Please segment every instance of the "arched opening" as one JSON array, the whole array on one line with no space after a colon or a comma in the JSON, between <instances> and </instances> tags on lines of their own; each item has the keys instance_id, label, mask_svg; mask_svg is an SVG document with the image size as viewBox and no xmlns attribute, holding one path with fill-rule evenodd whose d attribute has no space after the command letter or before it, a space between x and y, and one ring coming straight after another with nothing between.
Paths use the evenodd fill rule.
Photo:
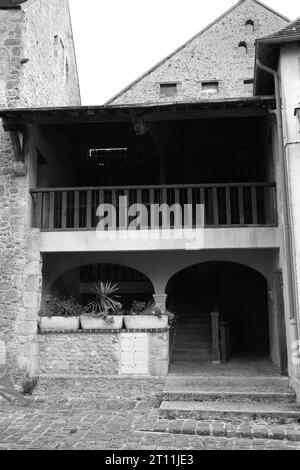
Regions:
<instances>
[{"instance_id":1,"label":"arched opening","mask_svg":"<svg viewBox=\"0 0 300 470\"><path fill-rule=\"evenodd\" d=\"M240 42L238 46L239 48L239 52L241 56L246 56L248 52L248 50L246 42L242 41L243 42Z\"/></svg>"},{"instance_id":2,"label":"arched opening","mask_svg":"<svg viewBox=\"0 0 300 470\"><path fill-rule=\"evenodd\" d=\"M229 364L236 363L241 367L246 363L254 365L259 364L272 367L270 359L269 322L268 301L268 284L266 280L259 272L240 264L228 262L207 262L184 269L171 278L167 286L168 302L168 307L178 313L179 319L172 347L172 364L195 364L199 366L211 363L213 359L214 349L212 312L218 312L218 334L220 358L220 362Z\"/></svg>"},{"instance_id":3,"label":"arched opening","mask_svg":"<svg viewBox=\"0 0 300 470\"><path fill-rule=\"evenodd\" d=\"M254 21L252 19L248 19L245 23L245 27L247 32L251 33L254 32L255 28Z\"/></svg>"},{"instance_id":4,"label":"arched opening","mask_svg":"<svg viewBox=\"0 0 300 470\"><path fill-rule=\"evenodd\" d=\"M73 297L85 304L92 298L91 288L94 283L101 282L110 282L117 285L119 290L118 293L121 302L125 310L129 309L133 301L148 301L152 299L154 291L153 286L149 278L139 271L121 265L105 263L92 264L74 268L67 271L57 278L51 286L47 290L47 295L54 295L66 297Z\"/></svg>"}]
</instances>

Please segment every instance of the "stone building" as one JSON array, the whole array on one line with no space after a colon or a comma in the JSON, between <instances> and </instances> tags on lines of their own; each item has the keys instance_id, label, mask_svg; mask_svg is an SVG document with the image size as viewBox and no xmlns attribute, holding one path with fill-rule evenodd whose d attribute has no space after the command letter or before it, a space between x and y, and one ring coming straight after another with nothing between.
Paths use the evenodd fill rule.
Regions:
<instances>
[{"instance_id":1,"label":"stone building","mask_svg":"<svg viewBox=\"0 0 300 470\"><path fill-rule=\"evenodd\" d=\"M220 367L232 362L240 367L263 367L289 377L295 390L300 393L297 348L299 335L298 274L298 206L297 185L299 145L299 22L290 23L288 19L255 0L243 0L103 106L81 107L68 5L60 0L29 0L24 2L8 2L1 8L3 41L1 75L2 118L0 184L1 207L0 337L3 352L2 362L12 375L51 376L145 375L167 376L169 368L180 375L193 366L199 373L212 362ZM38 315L53 295L72 296L83 301L89 297L91 284L99 280L117 282L126 309L135 300L154 300L161 309L168 308L177 312L179 318L175 332L164 328L78 330L72 333L54 330L45 332L38 331ZM108 230L100 230L99 221L112 207L116 216ZM157 205L160 214L150 212Z\"/></svg>"}]
</instances>

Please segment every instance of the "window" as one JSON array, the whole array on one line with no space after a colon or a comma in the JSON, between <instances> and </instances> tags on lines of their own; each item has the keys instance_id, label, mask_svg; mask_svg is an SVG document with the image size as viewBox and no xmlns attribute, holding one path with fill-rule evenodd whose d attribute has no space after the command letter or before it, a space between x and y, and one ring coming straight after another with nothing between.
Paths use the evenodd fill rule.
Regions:
<instances>
[{"instance_id":1,"label":"window","mask_svg":"<svg viewBox=\"0 0 300 470\"><path fill-rule=\"evenodd\" d=\"M215 81L211 82L202 82L202 93L204 93L215 94L219 92L219 82Z\"/></svg>"},{"instance_id":2,"label":"window","mask_svg":"<svg viewBox=\"0 0 300 470\"><path fill-rule=\"evenodd\" d=\"M246 21L245 24L246 31L250 33L253 32L254 32L254 21L250 19Z\"/></svg>"},{"instance_id":3,"label":"window","mask_svg":"<svg viewBox=\"0 0 300 470\"><path fill-rule=\"evenodd\" d=\"M54 38L54 56L55 64L62 70L64 70L65 62L65 50L63 42L60 36L56 35Z\"/></svg>"},{"instance_id":4,"label":"window","mask_svg":"<svg viewBox=\"0 0 300 470\"><path fill-rule=\"evenodd\" d=\"M115 165L122 165L125 161L128 155L128 148L100 148L98 149L89 149L89 156L94 162L97 167L112 167Z\"/></svg>"},{"instance_id":5,"label":"window","mask_svg":"<svg viewBox=\"0 0 300 470\"><path fill-rule=\"evenodd\" d=\"M129 149L121 147L123 148L108 148L90 149L89 152L89 157L91 158L104 157L102 156L108 157L127 156L127 152L128 150Z\"/></svg>"},{"instance_id":6,"label":"window","mask_svg":"<svg viewBox=\"0 0 300 470\"><path fill-rule=\"evenodd\" d=\"M246 42L240 42L239 45L239 51L241 56L246 56L248 51Z\"/></svg>"},{"instance_id":7,"label":"window","mask_svg":"<svg viewBox=\"0 0 300 470\"><path fill-rule=\"evenodd\" d=\"M165 84L160 84L160 95L163 97L171 97L176 95L177 93L177 83L163 83Z\"/></svg>"},{"instance_id":8,"label":"window","mask_svg":"<svg viewBox=\"0 0 300 470\"><path fill-rule=\"evenodd\" d=\"M254 79L245 79L243 83L244 83L244 87L246 91L253 93L253 89Z\"/></svg>"}]
</instances>

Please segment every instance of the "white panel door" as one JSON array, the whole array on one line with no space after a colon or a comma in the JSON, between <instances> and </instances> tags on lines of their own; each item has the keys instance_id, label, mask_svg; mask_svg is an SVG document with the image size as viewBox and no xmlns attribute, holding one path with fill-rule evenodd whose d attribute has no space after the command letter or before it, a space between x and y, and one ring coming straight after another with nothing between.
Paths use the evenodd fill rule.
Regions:
<instances>
[{"instance_id":1,"label":"white panel door","mask_svg":"<svg viewBox=\"0 0 300 470\"><path fill-rule=\"evenodd\" d=\"M149 373L149 364L148 341L148 335L144 333L138 333L136 334L131 333L127 334L121 334L121 356L120 373L123 374L144 374L144 375Z\"/></svg>"}]
</instances>

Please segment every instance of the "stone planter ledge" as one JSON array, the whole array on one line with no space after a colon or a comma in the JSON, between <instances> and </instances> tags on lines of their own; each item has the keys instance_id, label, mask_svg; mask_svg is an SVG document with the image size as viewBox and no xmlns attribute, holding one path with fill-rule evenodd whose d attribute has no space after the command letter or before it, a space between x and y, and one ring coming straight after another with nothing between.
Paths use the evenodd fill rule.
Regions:
<instances>
[{"instance_id":1,"label":"stone planter ledge","mask_svg":"<svg viewBox=\"0 0 300 470\"><path fill-rule=\"evenodd\" d=\"M126 333L130 334L141 333L164 333L170 330L167 328L163 328L161 329L131 329L130 330L126 329L113 329L91 330L38 330L38 335L48 335L55 334L64 335L69 334L76 335L81 334L79 335L86 334L119 334Z\"/></svg>"}]
</instances>

